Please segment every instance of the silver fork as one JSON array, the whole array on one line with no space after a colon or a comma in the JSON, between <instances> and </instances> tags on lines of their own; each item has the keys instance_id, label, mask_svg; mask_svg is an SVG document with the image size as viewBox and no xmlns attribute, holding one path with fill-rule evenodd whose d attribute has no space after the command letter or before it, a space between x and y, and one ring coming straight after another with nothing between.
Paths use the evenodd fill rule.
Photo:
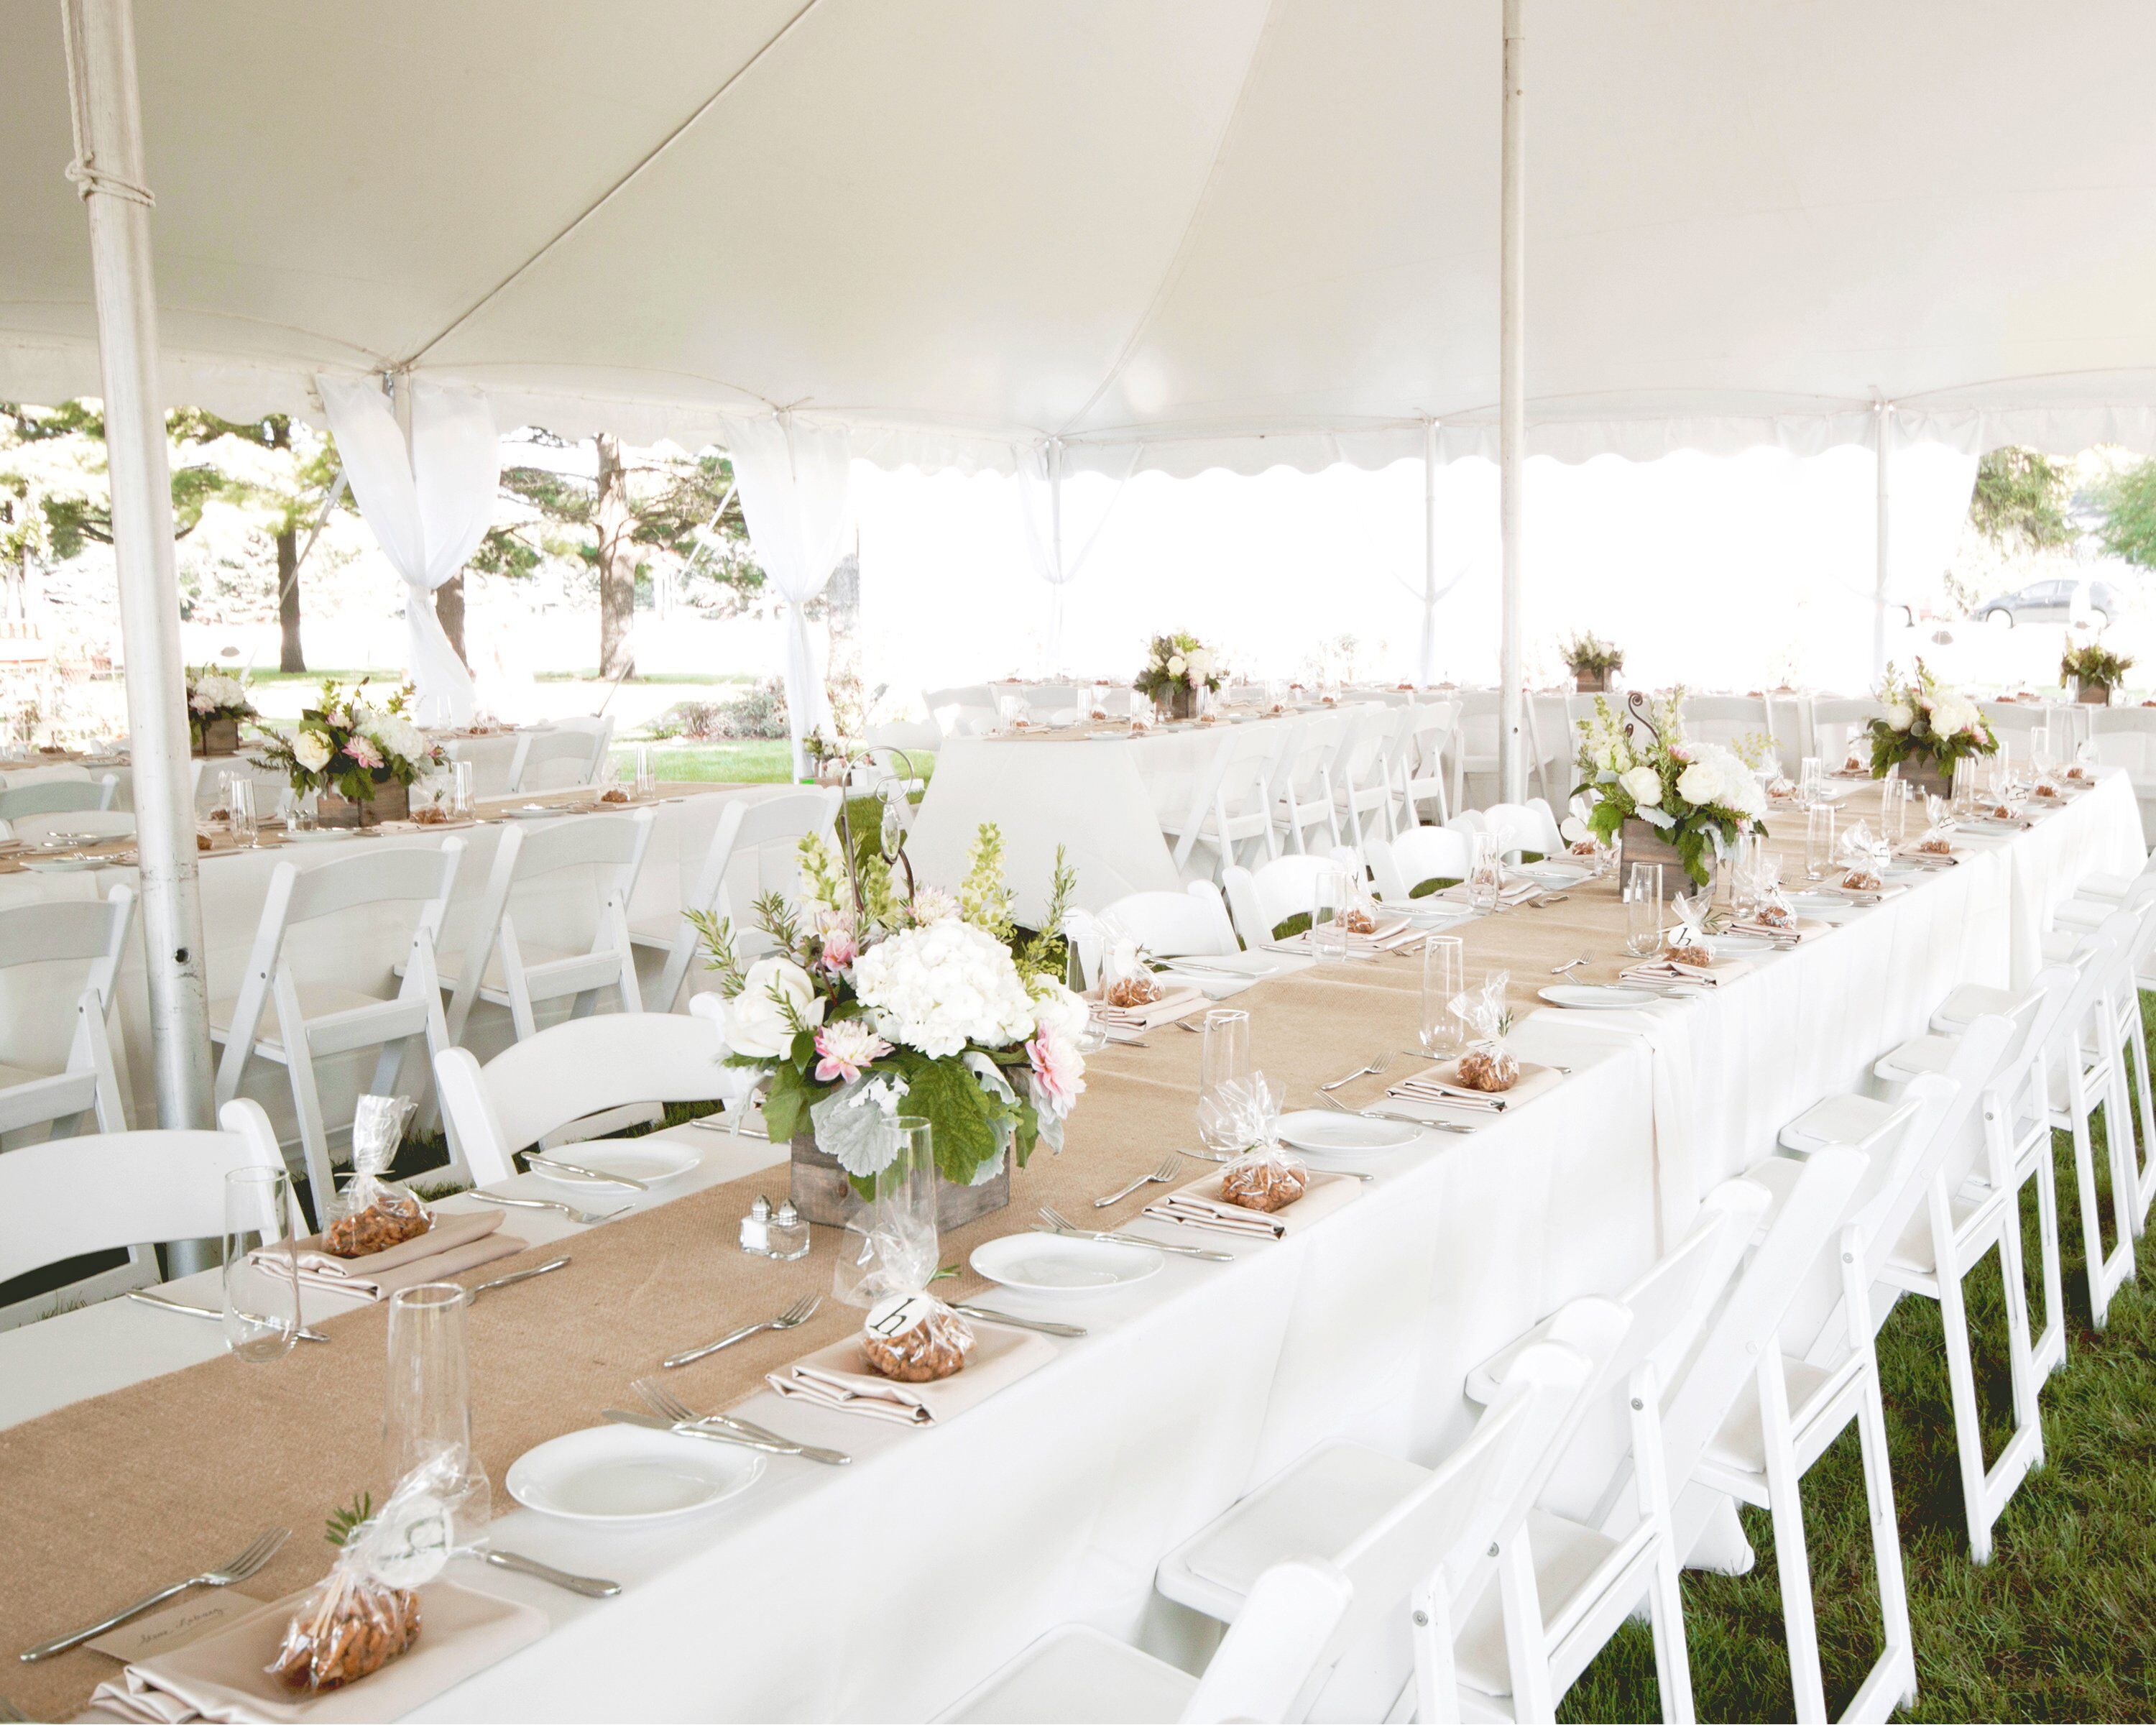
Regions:
<instances>
[{"instance_id":1,"label":"silver fork","mask_svg":"<svg viewBox=\"0 0 2156 1725\"><path fill-rule=\"evenodd\" d=\"M1552 969L1549 973L1553 976L1563 976L1591 962L1589 955L1583 954L1581 957Z\"/></svg>"},{"instance_id":2,"label":"silver fork","mask_svg":"<svg viewBox=\"0 0 2156 1725\"><path fill-rule=\"evenodd\" d=\"M506 1206L529 1208L556 1211L578 1224L593 1225L626 1213L626 1207L604 1212L587 1211L561 1202L540 1199L508 1196L475 1189L463 1195Z\"/></svg>"},{"instance_id":3,"label":"silver fork","mask_svg":"<svg viewBox=\"0 0 2156 1725\"><path fill-rule=\"evenodd\" d=\"M172 1584L87 1627L35 1645L18 1656L23 1662L37 1662L82 1644L181 1594L199 1586L221 1588L247 1580L267 1563L289 1538L289 1528L271 1527L264 1529L247 1548L225 1564Z\"/></svg>"},{"instance_id":4,"label":"silver fork","mask_svg":"<svg viewBox=\"0 0 2156 1725\"><path fill-rule=\"evenodd\" d=\"M1328 1083L1318 1086L1321 1092L1327 1093L1361 1077L1380 1075L1389 1065L1393 1057L1388 1050L1375 1055L1369 1063Z\"/></svg>"},{"instance_id":5,"label":"silver fork","mask_svg":"<svg viewBox=\"0 0 2156 1725\"><path fill-rule=\"evenodd\" d=\"M804 1445L723 1414L700 1415L658 1380L646 1378L635 1379L634 1386L656 1413L675 1422L732 1433L754 1442L831 1465L846 1466L852 1458L844 1452Z\"/></svg>"},{"instance_id":6,"label":"silver fork","mask_svg":"<svg viewBox=\"0 0 2156 1725\"><path fill-rule=\"evenodd\" d=\"M1426 1129L1471 1135L1475 1128L1461 1124L1440 1120L1430 1120L1402 1112L1375 1108L1359 1109L1353 1108L1320 1090L1317 1093L1320 1103L1342 1112L1365 1118L1409 1123Z\"/></svg>"},{"instance_id":7,"label":"silver fork","mask_svg":"<svg viewBox=\"0 0 2156 1725\"><path fill-rule=\"evenodd\" d=\"M805 1322L821 1305L821 1293L805 1296L774 1318L739 1328L709 1344L673 1355L662 1362L664 1368L671 1369L683 1366L737 1343L765 1330L787 1330Z\"/></svg>"},{"instance_id":8,"label":"silver fork","mask_svg":"<svg viewBox=\"0 0 2156 1725\"><path fill-rule=\"evenodd\" d=\"M1181 1158L1179 1152L1170 1151L1156 1170L1139 1176L1111 1194L1094 1200L1094 1208L1107 1208L1129 1196L1147 1183L1168 1182L1176 1178Z\"/></svg>"},{"instance_id":9,"label":"silver fork","mask_svg":"<svg viewBox=\"0 0 2156 1725\"><path fill-rule=\"evenodd\" d=\"M1139 1245L1164 1252L1218 1262L1234 1262L1234 1255L1190 1246L1165 1242L1132 1234L1086 1230L1070 1221L1049 1204L1040 1205L1038 1213L1047 1230L1068 1236Z\"/></svg>"}]
</instances>

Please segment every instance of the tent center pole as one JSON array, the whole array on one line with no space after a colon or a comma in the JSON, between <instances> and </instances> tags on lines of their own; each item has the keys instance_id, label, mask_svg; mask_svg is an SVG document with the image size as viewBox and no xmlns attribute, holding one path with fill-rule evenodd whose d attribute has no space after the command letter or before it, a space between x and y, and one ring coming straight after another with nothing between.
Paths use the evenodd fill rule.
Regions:
<instances>
[{"instance_id":1,"label":"tent center pole","mask_svg":"<svg viewBox=\"0 0 2156 1725\"><path fill-rule=\"evenodd\" d=\"M214 1119L194 817L167 439L159 391L159 343L131 0L62 0L76 160L68 171L85 198L90 240L122 639L158 1120L165 1128L208 1128ZM173 1270L202 1267L209 1256L183 1244L173 1250Z\"/></svg>"},{"instance_id":2,"label":"tent center pole","mask_svg":"<svg viewBox=\"0 0 2156 1725\"><path fill-rule=\"evenodd\" d=\"M1524 802L1527 788L1522 665L1522 470L1525 437L1523 36L1523 0L1504 0L1501 175L1500 436L1502 573L1498 751L1500 796L1506 802Z\"/></svg>"},{"instance_id":3,"label":"tent center pole","mask_svg":"<svg viewBox=\"0 0 2156 1725\"><path fill-rule=\"evenodd\" d=\"M1876 516L1875 591L1872 665L1875 685L1884 676L1887 660L1888 615L1891 576L1890 532L1891 522L1891 452L1892 439L1893 404L1882 400L1876 406Z\"/></svg>"},{"instance_id":4,"label":"tent center pole","mask_svg":"<svg viewBox=\"0 0 2156 1725\"><path fill-rule=\"evenodd\" d=\"M1438 598L1436 578L1436 526L1437 421L1426 418L1424 424L1424 455L1425 471L1424 507L1424 570L1421 627L1416 676L1419 685L1426 688L1436 680L1435 614Z\"/></svg>"}]
</instances>

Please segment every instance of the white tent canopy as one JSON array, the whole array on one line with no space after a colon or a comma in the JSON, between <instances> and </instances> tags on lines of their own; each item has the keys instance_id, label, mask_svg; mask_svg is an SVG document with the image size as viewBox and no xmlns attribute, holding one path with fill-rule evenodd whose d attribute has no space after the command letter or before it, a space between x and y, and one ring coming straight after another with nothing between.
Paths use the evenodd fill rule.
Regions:
<instances>
[{"instance_id":1,"label":"white tent canopy","mask_svg":"<svg viewBox=\"0 0 2156 1725\"><path fill-rule=\"evenodd\" d=\"M1011 467L1016 450L1060 435L1070 470L1195 471L1419 457L1432 420L1441 459L1495 449L1499 25L1496 0L641 0L632 8L567 0L141 1L137 27L167 394L243 418L273 408L309 413L314 373L395 370L486 391L501 423L721 439L726 418L787 408L850 425L855 451L885 462ZM2145 120L2156 12L2142 0L1537 0L1532 8L1527 229L1531 448L1563 459L1868 441L1876 398L1896 402L1898 439L2156 448L2156 131ZM1 0L8 49L0 70L0 396L47 400L98 388L89 259L74 193L58 8L50 0Z\"/></svg>"}]
</instances>

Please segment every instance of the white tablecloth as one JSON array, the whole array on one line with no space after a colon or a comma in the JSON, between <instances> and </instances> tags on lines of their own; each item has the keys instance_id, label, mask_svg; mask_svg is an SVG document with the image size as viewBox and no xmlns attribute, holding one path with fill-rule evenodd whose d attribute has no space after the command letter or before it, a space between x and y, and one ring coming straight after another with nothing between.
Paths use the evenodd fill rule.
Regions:
<instances>
[{"instance_id":1,"label":"white tablecloth","mask_svg":"<svg viewBox=\"0 0 2156 1725\"><path fill-rule=\"evenodd\" d=\"M1589 1016L1531 1018L1517 1033L1522 1055L1574 1067L1561 1087L1477 1134L1353 1159L1381 1180L1324 1224L1276 1244L1228 1240L1231 1266L1176 1260L1141 1287L1074 1305L1010 1301L1010 1310L1076 1319L1093 1330L1043 1370L941 1429L910 1432L760 1397L751 1414L802 1439L851 1450L851 1469L778 1460L742 1499L671 1526L624 1536L517 1511L497 1525L500 1544L625 1584L621 1598L594 1604L491 1571L480 1583L546 1609L555 1633L425 1708L427 1718L905 1718L932 1714L1047 1627L1079 1618L1188 1663L1203 1662L1211 1630L1152 1590L1153 1568L1170 1548L1318 1440L1342 1433L1429 1461L1444 1454L1471 1420L1460 1387L1468 1368L1571 1296L1615 1291L1651 1260L1671 1181L1701 1189L1766 1155L1774 1127L1826 1091L1845 1087L1957 980L2012 974L2015 916L2067 891L2078 873L2138 861L2130 794L2109 785L1990 856L1932 878L1815 946L1774 957L1712 999L1660 1009L1691 1055L1695 1093L1666 1102L1685 1122L1655 1119L1656 1070L1644 1043L1599 1034ZM69 1314L0 1337L0 1420L13 1420L213 1352L215 1327L121 1303ZM705 1151L706 1179L729 1178L770 1153L685 1127L672 1135ZM1679 1122L1691 1127L1697 1166L1658 1163L1658 1141ZM570 1230L519 1213L534 1240Z\"/></svg>"}]
</instances>

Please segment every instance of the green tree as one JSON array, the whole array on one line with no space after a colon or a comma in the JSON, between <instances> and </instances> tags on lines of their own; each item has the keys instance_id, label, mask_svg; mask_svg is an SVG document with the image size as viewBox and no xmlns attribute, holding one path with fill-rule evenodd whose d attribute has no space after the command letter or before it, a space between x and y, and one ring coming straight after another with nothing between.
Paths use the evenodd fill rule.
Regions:
<instances>
[{"instance_id":1,"label":"green tree","mask_svg":"<svg viewBox=\"0 0 2156 1725\"><path fill-rule=\"evenodd\" d=\"M2006 446L1989 452L1979 460L1970 507L1971 525L2003 551L2037 550L2069 544L2074 536L2066 514L2071 485L2066 466L2035 450L2020 446Z\"/></svg>"},{"instance_id":2,"label":"green tree","mask_svg":"<svg viewBox=\"0 0 2156 1725\"><path fill-rule=\"evenodd\" d=\"M2156 568L2156 460L2143 460L2118 470L2096 490L2096 501L2105 518L2098 531L2101 542L2108 552L2137 566Z\"/></svg>"}]
</instances>

